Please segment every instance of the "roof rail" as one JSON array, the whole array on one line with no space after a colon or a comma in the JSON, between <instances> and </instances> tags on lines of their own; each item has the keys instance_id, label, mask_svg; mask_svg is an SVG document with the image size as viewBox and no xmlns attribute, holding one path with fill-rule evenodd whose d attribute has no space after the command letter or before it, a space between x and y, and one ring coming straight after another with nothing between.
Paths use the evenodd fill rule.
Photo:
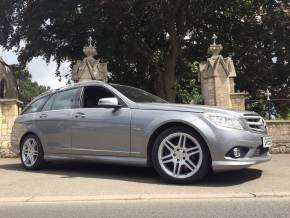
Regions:
<instances>
[{"instance_id":1,"label":"roof rail","mask_svg":"<svg viewBox=\"0 0 290 218\"><path fill-rule=\"evenodd\" d=\"M69 88L76 86L76 87L81 86L85 84L103 83L105 83L105 82L98 80L91 80L87 81L82 81L77 83L69 84L65 86L54 89L51 89L39 95L39 97L50 94L54 92Z\"/></svg>"}]
</instances>

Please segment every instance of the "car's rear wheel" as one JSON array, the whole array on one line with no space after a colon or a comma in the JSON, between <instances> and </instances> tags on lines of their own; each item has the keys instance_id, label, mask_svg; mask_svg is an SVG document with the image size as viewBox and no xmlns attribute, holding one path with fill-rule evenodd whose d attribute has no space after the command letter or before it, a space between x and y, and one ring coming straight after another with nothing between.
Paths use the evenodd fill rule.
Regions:
<instances>
[{"instance_id":1,"label":"car's rear wheel","mask_svg":"<svg viewBox=\"0 0 290 218\"><path fill-rule=\"evenodd\" d=\"M35 135L31 134L25 137L21 144L21 150L20 155L22 164L26 169L33 170L38 169L42 167L44 163L44 158L43 149L40 140Z\"/></svg>"},{"instance_id":2,"label":"car's rear wheel","mask_svg":"<svg viewBox=\"0 0 290 218\"><path fill-rule=\"evenodd\" d=\"M185 127L172 127L162 132L157 138L153 146L152 155L153 164L156 170L162 177L171 182L176 183L191 183L196 182L202 179L207 175L210 170L210 157L209 152L205 144L201 138L190 129Z\"/></svg>"}]
</instances>

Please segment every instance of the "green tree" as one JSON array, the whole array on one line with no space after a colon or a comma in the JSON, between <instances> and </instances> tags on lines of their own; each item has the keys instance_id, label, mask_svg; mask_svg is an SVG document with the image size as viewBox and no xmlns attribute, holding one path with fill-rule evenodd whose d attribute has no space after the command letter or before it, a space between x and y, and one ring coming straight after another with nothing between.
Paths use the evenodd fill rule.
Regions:
<instances>
[{"instance_id":1,"label":"green tree","mask_svg":"<svg viewBox=\"0 0 290 218\"><path fill-rule=\"evenodd\" d=\"M180 103L187 103L187 104L191 103L195 104L199 104L203 103L203 99L200 93L201 93L200 87L197 81L198 66L198 62L194 62L190 67L191 67L191 72L190 70L188 75L184 75L177 86L177 92L176 101Z\"/></svg>"},{"instance_id":2,"label":"green tree","mask_svg":"<svg viewBox=\"0 0 290 218\"><path fill-rule=\"evenodd\" d=\"M33 82L32 79L32 77L28 70L24 70L19 69L15 70L15 74L16 80L18 84L19 94L19 101L20 99L23 103L23 106L27 105L33 98L49 90L51 88L41 85L40 86L37 82Z\"/></svg>"},{"instance_id":3,"label":"green tree","mask_svg":"<svg viewBox=\"0 0 290 218\"><path fill-rule=\"evenodd\" d=\"M21 40L26 43L19 51L19 61L23 64L37 56L43 56L48 62L52 58L59 63L65 60L74 61L83 57L82 48L89 36L93 37L98 48L100 58L109 62L109 69L112 74L111 81L134 85L149 90L170 101L174 101L176 97L176 90L183 92L179 87L189 86L192 77L188 77L191 71L188 63L206 60L206 50L211 42L212 33L216 33L224 46L223 55L232 54L238 73L237 88L248 91L254 99L262 96L262 91L269 87L274 97L289 98L290 76L289 58L290 46L289 42L290 28L290 19L284 11L289 5L289 1L261 0L152 0L148 1L142 0L41 0L2 0L0 4L0 44L9 50L14 46L19 47Z\"/></svg>"}]
</instances>

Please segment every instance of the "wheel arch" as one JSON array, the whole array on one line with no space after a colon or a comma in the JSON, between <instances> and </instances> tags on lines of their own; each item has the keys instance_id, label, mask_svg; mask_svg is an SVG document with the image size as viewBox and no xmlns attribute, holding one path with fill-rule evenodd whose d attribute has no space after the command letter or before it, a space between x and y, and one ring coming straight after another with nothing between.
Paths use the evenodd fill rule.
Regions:
<instances>
[{"instance_id":1,"label":"wheel arch","mask_svg":"<svg viewBox=\"0 0 290 218\"><path fill-rule=\"evenodd\" d=\"M22 136L19 143L19 149L21 152L21 146L25 138L29 135L33 135L37 137L40 142L41 142L39 137L36 133L32 131L29 131L24 134Z\"/></svg>"},{"instance_id":2,"label":"wheel arch","mask_svg":"<svg viewBox=\"0 0 290 218\"><path fill-rule=\"evenodd\" d=\"M170 122L163 124L154 130L150 137L148 142L147 145L147 164L148 166L152 166L152 151L154 143L160 133L167 129L171 128L172 127L184 127L189 129L193 131L200 139L206 145L206 149L208 150L210 158L210 161L212 161L212 158L209 146L204 137L197 128L192 126L192 125L186 123L174 121Z\"/></svg>"}]
</instances>

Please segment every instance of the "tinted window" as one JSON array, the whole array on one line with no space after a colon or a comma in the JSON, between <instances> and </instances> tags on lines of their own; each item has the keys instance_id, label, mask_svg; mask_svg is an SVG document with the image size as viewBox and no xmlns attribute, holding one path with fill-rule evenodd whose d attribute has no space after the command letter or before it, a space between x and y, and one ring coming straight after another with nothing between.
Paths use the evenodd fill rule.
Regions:
<instances>
[{"instance_id":1,"label":"tinted window","mask_svg":"<svg viewBox=\"0 0 290 218\"><path fill-rule=\"evenodd\" d=\"M77 100L76 97L76 95L78 91L78 89L71 89L69 90L63 91L56 94L53 104L51 108L53 110L65 109L69 109L74 108L75 105Z\"/></svg>"},{"instance_id":2,"label":"tinted window","mask_svg":"<svg viewBox=\"0 0 290 218\"><path fill-rule=\"evenodd\" d=\"M50 97L43 107L42 110L42 111L46 111L51 110L52 105L56 95L55 94L51 96Z\"/></svg>"},{"instance_id":3,"label":"tinted window","mask_svg":"<svg viewBox=\"0 0 290 218\"><path fill-rule=\"evenodd\" d=\"M24 110L23 114L36 112L40 111L44 103L45 103L49 96L44 96L46 97L43 97L37 100L27 107L28 108Z\"/></svg>"},{"instance_id":4,"label":"tinted window","mask_svg":"<svg viewBox=\"0 0 290 218\"><path fill-rule=\"evenodd\" d=\"M112 86L128 98L133 101L139 103L145 102L152 103L167 103L167 102L159 97L149 93L143 90L136 88L128 86L119 85L115 85L113 84Z\"/></svg>"}]
</instances>

